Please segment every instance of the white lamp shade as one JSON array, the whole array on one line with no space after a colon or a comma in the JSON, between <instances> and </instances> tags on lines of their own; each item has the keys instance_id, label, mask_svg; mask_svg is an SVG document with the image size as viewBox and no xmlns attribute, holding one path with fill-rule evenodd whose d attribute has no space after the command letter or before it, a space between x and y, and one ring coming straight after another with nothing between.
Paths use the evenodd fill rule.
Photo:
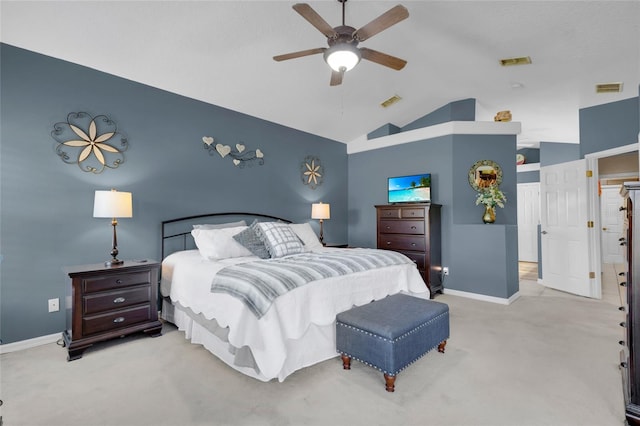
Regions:
<instances>
[{"instance_id":1,"label":"white lamp shade","mask_svg":"<svg viewBox=\"0 0 640 426\"><path fill-rule=\"evenodd\" d=\"M311 218L314 219L330 219L330 204L319 203L316 203L312 204L312 209Z\"/></svg>"},{"instance_id":2,"label":"white lamp shade","mask_svg":"<svg viewBox=\"0 0 640 426\"><path fill-rule=\"evenodd\" d=\"M120 192L113 190L109 191L95 191L94 206L93 216L97 218L132 218L132 194L129 192Z\"/></svg>"}]
</instances>

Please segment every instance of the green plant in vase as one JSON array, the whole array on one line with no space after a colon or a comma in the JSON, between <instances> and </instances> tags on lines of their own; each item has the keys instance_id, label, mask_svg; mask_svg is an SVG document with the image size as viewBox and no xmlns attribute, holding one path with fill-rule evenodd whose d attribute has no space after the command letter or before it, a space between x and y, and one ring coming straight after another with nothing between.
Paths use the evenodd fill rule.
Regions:
<instances>
[{"instance_id":1,"label":"green plant in vase","mask_svg":"<svg viewBox=\"0 0 640 426\"><path fill-rule=\"evenodd\" d=\"M478 193L475 205L483 204L485 207L485 211L483 215L483 223L495 223L495 207L497 206L503 209L507 199L505 195L496 184L491 187Z\"/></svg>"}]
</instances>

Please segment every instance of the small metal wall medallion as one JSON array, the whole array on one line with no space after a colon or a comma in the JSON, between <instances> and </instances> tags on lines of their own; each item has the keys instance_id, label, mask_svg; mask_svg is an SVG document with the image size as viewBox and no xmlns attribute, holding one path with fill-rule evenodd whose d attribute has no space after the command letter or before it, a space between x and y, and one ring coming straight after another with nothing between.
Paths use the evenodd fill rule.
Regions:
<instances>
[{"instance_id":1,"label":"small metal wall medallion","mask_svg":"<svg viewBox=\"0 0 640 426\"><path fill-rule=\"evenodd\" d=\"M247 165L251 166L252 164L264 165L264 153L259 149L247 151L245 146L242 142L235 145L235 151L228 145L223 145L219 143L214 144L214 138L209 136L204 136L202 139L204 145L204 149L208 151L209 155L213 156L217 153L223 158L229 156L236 167L243 168Z\"/></svg>"},{"instance_id":2,"label":"small metal wall medallion","mask_svg":"<svg viewBox=\"0 0 640 426\"><path fill-rule=\"evenodd\" d=\"M68 114L66 122L59 122L54 125L54 129L51 133L52 138L57 142L56 153L66 164L77 164L82 171L100 174L107 168L116 169L125 161L123 153L129 146L128 139L118 132L116 123L104 114L94 117L85 112L72 112Z\"/></svg>"},{"instance_id":3,"label":"small metal wall medallion","mask_svg":"<svg viewBox=\"0 0 640 426\"><path fill-rule=\"evenodd\" d=\"M322 184L324 175L324 169L319 158L315 156L307 156L304 160L301 165L301 178L303 183L313 189Z\"/></svg>"}]
</instances>

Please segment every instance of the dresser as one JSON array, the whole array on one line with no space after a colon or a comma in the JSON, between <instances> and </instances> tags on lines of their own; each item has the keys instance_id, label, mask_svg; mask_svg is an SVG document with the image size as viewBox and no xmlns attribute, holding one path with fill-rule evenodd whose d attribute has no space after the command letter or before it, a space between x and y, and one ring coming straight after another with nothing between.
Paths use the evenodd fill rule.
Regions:
<instances>
[{"instance_id":1,"label":"dresser","mask_svg":"<svg viewBox=\"0 0 640 426\"><path fill-rule=\"evenodd\" d=\"M625 234L620 242L626 246L626 270L620 278L620 285L625 287L626 303L619 309L625 312L625 320L619 324L624 329L623 338L619 343L624 346L620 353L620 369L622 373L623 391L625 402L625 413L628 424L633 425L640 425L640 183L625 183L621 192L625 198L623 208L625 212Z\"/></svg>"},{"instance_id":2,"label":"dresser","mask_svg":"<svg viewBox=\"0 0 640 426\"><path fill-rule=\"evenodd\" d=\"M393 250L402 253L414 261L433 297L438 292L443 290L441 271L441 205L426 203L410 203L412 204L376 205L377 217L377 248Z\"/></svg>"},{"instance_id":3,"label":"dresser","mask_svg":"<svg viewBox=\"0 0 640 426\"><path fill-rule=\"evenodd\" d=\"M160 263L148 260L146 261L126 261L121 265L106 267L102 264L83 265L63 268L69 279L67 303L67 328L63 333L64 343L68 350L68 362L80 358L84 351L95 343L141 331L153 337L161 336L162 323L158 319L157 298Z\"/></svg>"}]
</instances>

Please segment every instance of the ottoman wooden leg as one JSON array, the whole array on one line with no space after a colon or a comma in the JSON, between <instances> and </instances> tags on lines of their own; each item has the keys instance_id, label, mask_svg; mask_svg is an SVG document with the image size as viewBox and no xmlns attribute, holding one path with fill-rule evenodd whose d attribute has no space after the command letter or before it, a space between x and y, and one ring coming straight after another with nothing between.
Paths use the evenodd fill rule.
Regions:
<instances>
[{"instance_id":1,"label":"ottoman wooden leg","mask_svg":"<svg viewBox=\"0 0 640 426\"><path fill-rule=\"evenodd\" d=\"M341 356L343 363L343 369L348 370L350 370L351 357L345 355L341 355Z\"/></svg>"},{"instance_id":2,"label":"ottoman wooden leg","mask_svg":"<svg viewBox=\"0 0 640 426\"><path fill-rule=\"evenodd\" d=\"M445 352L445 348L447 341L445 340L438 345L438 352L443 353Z\"/></svg>"},{"instance_id":3,"label":"ottoman wooden leg","mask_svg":"<svg viewBox=\"0 0 640 426\"><path fill-rule=\"evenodd\" d=\"M384 375L386 391L389 392L394 392L395 388L395 382L396 376L389 376L389 375L385 373Z\"/></svg>"}]
</instances>

